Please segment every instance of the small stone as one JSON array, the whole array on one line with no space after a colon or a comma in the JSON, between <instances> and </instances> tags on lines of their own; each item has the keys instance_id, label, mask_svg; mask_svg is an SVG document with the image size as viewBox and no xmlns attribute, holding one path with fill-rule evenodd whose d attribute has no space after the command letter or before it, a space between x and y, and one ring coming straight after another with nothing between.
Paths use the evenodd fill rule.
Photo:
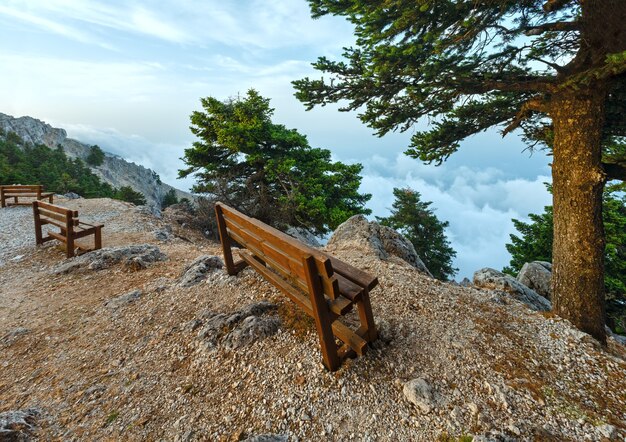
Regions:
<instances>
[{"instance_id":1,"label":"small stone","mask_svg":"<svg viewBox=\"0 0 626 442\"><path fill-rule=\"evenodd\" d=\"M127 293L120 295L105 302L105 306L111 309L116 309L127 305L135 301L140 298L142 294L141 290L134 290Z\"/></svg>"},{"instance_id":2,"label":"small stone","mask_svg":"<svg viewBox=\"0 0 626 442\"><path fill-rule=\"evenodd\" d=\"M428 413L430 412L435 404L433 398L432 389L426 380L420 378L414 379L404 384L403 391L406 398L423 412Z\"/></svg>"},{"instance_id":3,"label":"small stone","mask_svg":"<svg viewBox=\"0 0 626 442\"><path fill-rule=\"evenodd\" d=\"M596 431L602 435L602 436L611 440L615 439L617 436L617 430L615 426L609 424L605 424L600 426L596 427Z\"/></svg>"}]
</instances>

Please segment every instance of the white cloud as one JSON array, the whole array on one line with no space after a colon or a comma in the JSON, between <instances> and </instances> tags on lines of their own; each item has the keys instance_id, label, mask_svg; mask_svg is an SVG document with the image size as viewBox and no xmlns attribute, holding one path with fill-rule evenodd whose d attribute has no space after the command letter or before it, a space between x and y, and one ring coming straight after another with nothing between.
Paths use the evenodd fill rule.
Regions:
<instances>
[{"instance_id":1,"label":"white cloud","mask_svg":"<svg viewBox=\"0 0 626 442\"><path fill-rule=\"evenodd\" d=\"M458 255L455 264L459 269L459 277L471 277L474 271L487 266L499 269L508 264L510 257L504 246L510 240L509 235L515 232L511 219L527 219L528 213L541 213L545 205L551 204L551 197L543 183L551 181L549 176L538 176L534 179L504 178L504 172L496 168L474 169L466 167L428 166L399 154L394 162L381 157L361 161L366 165L361 190L374 195L368 205L376 216L387 216L393 202L393 187L409 187L421 193L423 201L433 201L431 207L439 219L450 223L446 233Z\"/></svg>"},{"instance_id":2,"label":"white cloud","mask_svg":"<svg viewBox=\"0 0 626 442\"><path fill-rule=\"evenodd\" d=\"M241 48L274 50L287 47L299 47L314 44L326 51L339 50L353 41L351 28L343 19L329 18L312 22L308 5L303 1L287 1L251 0L232 2L213 0L198 1L164 0L158 2L142 1L123 3L115 3L92 0L47 0L43 2L31 2L24 0L8 0L7 5L0 7L0 14L25 21L48 31L83 42L103 45L110 36L105 30L114 30L132 34L153 37L166 42L206 47L212 43Z\"/></svg>"}]
</instances>

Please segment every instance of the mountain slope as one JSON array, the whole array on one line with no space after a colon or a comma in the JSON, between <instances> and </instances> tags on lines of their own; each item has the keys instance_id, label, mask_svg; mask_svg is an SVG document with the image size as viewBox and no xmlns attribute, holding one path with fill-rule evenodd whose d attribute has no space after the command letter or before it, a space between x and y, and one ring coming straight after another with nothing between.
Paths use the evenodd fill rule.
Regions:
<instances>
[{"instance_id":1,"label":"mountain slope","mask_svg":"<svg viewBox=\"0 0 626 442\"><path fill-rule=\"evenodd\" d=\"M102 166L90 167L93 173L103 181L117 188L124 186L129 186L145 196L148 205L160 208L163 197L169 190L174 189L178 198L194 199L192 195L161 182L157 174L152 170L128 161L116 155L106 152ZM67 137L65 129L55 128L44 122L28 116L16 118L0 112L0 128L6 132L14 132L22 138L25 142L35 144L42 144L54 149L59 145L63 147L66 155L72 158L79 158L85 161L90 151L91 146L76 140Z\"/></svg>"}]
</instances>

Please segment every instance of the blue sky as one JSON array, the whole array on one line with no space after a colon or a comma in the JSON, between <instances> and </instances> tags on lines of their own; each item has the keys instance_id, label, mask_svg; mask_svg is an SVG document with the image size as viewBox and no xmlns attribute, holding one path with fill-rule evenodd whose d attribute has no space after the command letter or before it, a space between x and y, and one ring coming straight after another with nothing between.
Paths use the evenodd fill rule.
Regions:
<instances>
[{"instance_id":1,"label":"blue sky","mask_svg":"<svg viewBox=\"0 0 626 442\"><path fill-rule=\"evenodd\" d=\"M198 109L200 97L211 96L224 99L253 87L272 100L276 121L307 135L312 146L330 149L336 159L365 165L362 191L374 194L369 206L380 217L392 205L392 187L410 186L432 202L439 218L451 222L447 233L457 253L458 280L487 265L500 269L509 259L504 246L514 231L510 218L524 219L528 213L541 211L551 200L542 183L550 180L549 158L540 152L531 157L515 134L503 138L494 130L471 138L442 166L424 165L403 155L412 131L378 138L351 113L339 113L333 105L307 112L293 96L292 80L308 76L320 76L309 65L320 55L339 59L343 47L353 43L352 27L342 19L330 17L312 20L305 0L175 1L124 1L66 0L24 1L3 0L0 4L0 112L16 116L28 115L66 129L69 136L104 148L157 171L165 182L187 189L193 181L176 179L183 150L194 141L188 128L190 112Z\"/></svg>"}]
</instances>

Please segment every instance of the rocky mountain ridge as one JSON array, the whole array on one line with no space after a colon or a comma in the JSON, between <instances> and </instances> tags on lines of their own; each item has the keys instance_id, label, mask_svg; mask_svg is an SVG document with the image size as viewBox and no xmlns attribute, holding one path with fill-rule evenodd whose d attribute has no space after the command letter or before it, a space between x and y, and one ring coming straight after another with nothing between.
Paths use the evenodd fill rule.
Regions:
<instances>
[{"instance_id":1,"label":"rocky mountain ridge","mask_svg":"<svg viewBox=\"0 0 626 442\"><path fill-rule=\"evenodd\" d=\"M162 199L166 193L173 189L179 199L184 198L192 200L193 196L189 193L182 191L160 181L158 174L150 169L128 161L117 155L105 151L104 162L98 166L89 166L94 174L98 176L101 180L117 188L124 186L129 186L144 195L149 206L160 208ZM35 144L42 144L55 149L59 144L70 158L79 158L85 161L90 151L91 146L76 140L67 137L67 132L63 129L54 127L40 120L27 116L17 118L0 112L0 128L6 132L14 132L22 138L25 142Z\"/></svg>"}]
</instances>

